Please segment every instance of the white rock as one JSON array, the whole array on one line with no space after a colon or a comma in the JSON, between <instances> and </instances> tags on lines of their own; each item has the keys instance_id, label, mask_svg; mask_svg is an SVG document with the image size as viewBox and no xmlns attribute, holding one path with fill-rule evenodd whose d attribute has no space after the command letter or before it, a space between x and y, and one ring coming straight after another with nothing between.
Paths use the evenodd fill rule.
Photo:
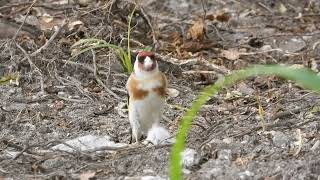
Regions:
<instances>
[{"instance_id":1,"label":"white rock","mask_svg":"<svg viewBox=\"0 0 320 180\"><path fill-rule=\"evenodd\" d=\"M166 179L159 176L140 176L136 177L125 177L124 180L166 180Z\"/></svg>"},{"instance_id":2,"label":"white rock","mask_svg":"<svg viewBox=\"0 0 320 180\"><path fill-rule=\"evenodd\" d=\"M289 136L279 131L274 131L272 135L273 135L272 140L275 146L281 148L285 148L289 145L291 140L292 140Z\"/></svg>"},{"instance_id":3,"label":"white rock","mask_svg":"<svg viewBox=\"0 0 320 180\"><path fill-rule=\"evenodd\" d=\"M60 91L59 90L58 95L65 95L66 93L62 91Z\"/></svg>"},{"instance_id":4,"label":"white rock","mask_svg":"<svg viewBox=\"0 0 320 180\"><path fill-rule=\"evenodd\" d=\"M101 147L107 147L105 146L114 147L122 147L127 145L128 144L120 143L116 143L110 140L111 138L108 136L101 136L87 135L85 136L80 137L64 142L67 144L75 148L74 149L63 144L61 144L57 145L51 148L54 150L59 150L64 151L71 152L75 151L75 149L82 151L88 151Z\"/></svg>"},{"instance_id":5,"label":"white rock","mask_svg":"<svg viewBox=\"0 0 320 180\"><path fill-rule=\"evenodd\" d=\"M306 47L306 45L305 41L300 38L293 38L291 39L290 39L286 41L281 41L279 44L279 48L286 52L290 53L294 53L300 51L304 48Z\"/></svg>"},{"instance_id":6,"label":"white rock","mask_svg":"<svg viewBox=\"0 0 320 180\"><path fill-rule=\"evenodd\" d=\"M241 172L238 174L240 179L248 179L250 177L254 176L254 173L247 170L243 172Z\"/></svg>"},{"instance_id":7,"label":"white rock","mask_svg":"<svg viewBox=\"0 0 320 180\"><path fill-rule=\"evenodd\" d=\"M154 170L150 169L143 169L143 173L146 174L154 174Z\"/></svg>"},{"instance_id":8,"label":"white rock","mask_svg":"<svg viewBox=\"0 0 320 180\"><path fill-rule=\"evenodd\" d=\"M188 148L186 148L181 154L182 163L184 167L189 168L199 163L200 159L197 153L194 149Z\"/></svg>"},{"instance_id":9,"label":"white rock","mask_svg":"<svg viewBox=\"0 0 320 180\"><path fill-rule=\"evenodd\" d=\"M191 174L191 171L185 168L182 169L183 174Z\"/></svg>"},{"instance_id":10,"label":"white rock","mask_svg":"<svg viewBox=\"0 0 320 180\"><path fill-rule=\"evenodd\" d=\"M178 90L171 88L167 88L169 97L174 98L179 96L180 92Z\"/></svg>"},{"instance_id":11,"label":"white rock","mask_svg":"<svg viewBox=\"0 0 320 180\"><path fill-rule=\"evenodd\" d=\"M4 157L9 158L14 158L21 152L13 151L4 151L3 153Z\"/></svg>"},{"instance_id":12,"label":"white rock","mask_svg":"<svg viewBox=\"0 0 320 180\"><path fill-rule=\"evenodd\" d=\"M222 141L227 144L231 144L233 142L233 138L224 138Z\"/></svg>"},{"instance_id":13,"label":"white rock","mask_svg":"<svg viewBox=\"0 0 320 180\"><path fill-rule=\"evenodd\" d=\"M272 49L271 45L265 45L261 47L260 50L263 51L268 51Z\"/></svg>"},{"instance_id":14,"label":"white rock","mask_svg":"<svg viewBox=\"0 0 320 180\"><path fill-rule=\"evenodd\" d=\"M165 179L159 176L144 176L140 179L143 180L165 180Z\"/></svg>"}]
</instances>

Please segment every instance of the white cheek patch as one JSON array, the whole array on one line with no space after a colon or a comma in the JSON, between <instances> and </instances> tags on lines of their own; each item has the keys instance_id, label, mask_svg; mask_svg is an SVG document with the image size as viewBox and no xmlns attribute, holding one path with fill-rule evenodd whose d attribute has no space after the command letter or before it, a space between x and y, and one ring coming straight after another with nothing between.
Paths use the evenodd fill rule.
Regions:
<instances>
[{"instance_id":1,"label":"white cheek patch","mask_svg":"<svg viewBox=\"0 0 320 180\"><path fill-rule=\"evenodd\" d=\"M156 76L159 72L157 65L158 64L155 62L153 62L157 64L156 65L155 68L151 71L146 71L139 69L139 66L138 61L137 59L134 65L134 69L135 77L139 80L143 81L147 79L152 79L152 77ZM157 83L152 83L151 87L158 86L158 84L162 85L161 84L160 82L158 83L156 82ZM144 87L143 89L145 89ZM145 66L144 67L145 69Z\"/></svg>"},{"instance_id":2,"label":"white cheek patch","mask_svg":"<svg viewBox=\"0 0 320 180\"><path fill-rule=\"evenodd\" d=\"M150 59L151 58L147 56L144 61L144 68L147 69L151 68L153 64L153 61Z\"/></svg>"}]
</instances>

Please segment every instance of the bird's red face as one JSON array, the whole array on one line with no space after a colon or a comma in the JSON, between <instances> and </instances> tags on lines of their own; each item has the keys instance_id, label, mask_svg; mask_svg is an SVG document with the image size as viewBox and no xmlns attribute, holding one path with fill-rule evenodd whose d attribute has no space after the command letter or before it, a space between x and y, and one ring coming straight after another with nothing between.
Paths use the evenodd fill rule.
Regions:
<instances>
[{"instance_id":1,"label":"bird's red face","mask_svg":"<svg viewBox=\"0 0 320 180\"><path fill-rule=\"evenodd\" d=\"M137 55L136 60L138 70L141 71L150 72L156 69L157 67L157 62L156 62L154 53L145 51L142 51Z\"/></svg>"}]
</instances>

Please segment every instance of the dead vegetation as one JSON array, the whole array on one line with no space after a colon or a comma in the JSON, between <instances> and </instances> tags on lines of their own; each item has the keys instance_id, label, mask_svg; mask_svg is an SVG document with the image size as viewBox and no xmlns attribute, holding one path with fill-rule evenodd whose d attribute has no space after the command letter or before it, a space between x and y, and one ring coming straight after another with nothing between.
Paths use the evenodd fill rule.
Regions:
<instances>
[{"instance_id":1,"label":"dead vegetation","mask_svg":"<svg viewBox=\"0 0 320 180\"><path fill-rule=\"evenodd\" d=\"M27 179L31 178L46 179L87 179L91 178L112 179L139 177L150 175L165 179L168 175L168 156L171 146L163 145L146 147L129 145L130 134L126 111L126 97L125 83L128 78L114 50L105 48L91 50L71 60L72 55L78 51L70 47L80 39L95 38L126 48L128 17L136 4L132 1L66 0L36 0L27 2L18 0L6 0L0 2L0 131L0 178ZM168 77L170 85L176 94L168 99L163 124L175 135L182 115L200 90L206 85L214 83L217 78L234 70L256 64L286 63L291 64L297 68L304 66L318 72L320 56L320 3L314 0L304 1L274 1L270 0L252 1L194 1L179 0L175 1L138 1L136 11L132 19L131 44L133 55L139 50L149 46L155 51L161 67ZM193 125L188 141L188 147L196 150L199 162L185 169L184 174L187 179L316 179L320 177L319 144L319 97L314 93L305 91L293 83L274 77L255 77L241 83L212 98L203 108ZM118 147L106 145L96 148L83 150L69 145L65 141L88 136L109 137ZM71 151L52 148L59 144L69 147Z\"/></svg>"}]
</instances>

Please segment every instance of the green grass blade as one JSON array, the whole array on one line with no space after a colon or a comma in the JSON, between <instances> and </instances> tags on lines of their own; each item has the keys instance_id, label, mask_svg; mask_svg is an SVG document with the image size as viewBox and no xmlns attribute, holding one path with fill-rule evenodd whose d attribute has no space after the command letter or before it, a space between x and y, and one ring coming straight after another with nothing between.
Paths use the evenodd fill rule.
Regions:
<instances>
[{"instance_id":1,"label":"green grass blade","mask_svg":"<svg viewBox=\"0 0 320 180\"><path fill-rule=\"evenodd\" d=\"M8 84L12 81L17 81L19 79L20 75L19 73L10 73L12 74L8 74L2 77L0 77L0 85Z\"/></svg>"},{"instance_id":2,"label":"green grass blade","mask_svg":"<svg viewBox=\"0 0 320 180\"><path fill-rule=\"evenodd\" d=\"M131 54L130 56L126 55L124 57L125 67L127 68L127 72L130 73L133 71L133 66L131 62Z\"/></svg>"},{"instance_id":3,"label":"green grass blade","mask_svg":"<svg viewBox=\"0 0 320 180\"><path fill-rule=\"evenodd\" d=\"M128 20L128 27L127 34L128 32L127 41L127 55L125 57L125 61L126 67L128 71L128 73L131 73L133 70L131 60L131 55L130 42L131 26L132 19L137 6L135 4L134 8L131 13Z\"/></svg>"},{"instance_id":4,"label":"green grass blade","mask_svg":"<svg viewBox=\"0 0 320 180\"><path fill-rule=\"evenodd\" d=\"M73 48L82 44L86 44L86 43L90 44L94 43L101 44L110 44L105 41L100 39L90 38L88 39L82 39L78 41L71 46L71 48Z\"/></svg>"},{"instance_id":5,"label":"green grass blade","mask_svg":"<svg viewBox=\"0 0 320 180\"><path fill-rule=\"evenodd\" d=\"M71 46L71 48L76 48L74 47L81 46L81 50L71 57L70 59L73 59L81 54L93 49L104 48L110 48L115 50L117 55L121 60L123 67L126 72L131 73L133 70L133 66L131 62L131 58L130 39L130 35L132 28L131 29L131 24L134 13L136 9L136 4L133 10L130 14L128 18L128 28L127 32L128 34L127 41L128 39L127 46L127 52L124 51L122 47L118 46L108 43L104 40L93 38L85 39L81 39Z\"/></svg>"},{"instance_id":6,"label":"green grass blade","mask_svg":"<svg viewBox=\"0 0 320 180\"><path fill-rule=\"evenodd\" d=\"M287 66L273 65L258 65L253 67L242 70L237 71L223 78L220 78L214 85L206 87L198 97L193 103L191 107L186 113L183 118L176 138L176 142L172 149L171 155L170 166L170 180L180 180L182 176L181 153L184 150L186 137L189 130L191 126L192 121L199 111L202 105L204 105L210 96L217 94L223 87L227 87L233 85L237 82L251 76L262 75L276 75L285 79L294 81L301 86L308 89L312 90L316 92L320 92L320 77L313 72L309 70L304 68L300 69L295 69Z\"/></svg>"},{"instance_id":7,"label":"green grass blade","mask_svg":"<svg viewBox=\"0 0 320 180\"><path fill-rule=\"evenodd\" d=\"M70 58L73 59L83 53L92 49L107 48L116 49L114 50L122 49L120 48L119 47L112 44L108 44L109 43L105 44L102 44L98 45L90 46L81 50Z\"/></svg>"}]
</instances>

